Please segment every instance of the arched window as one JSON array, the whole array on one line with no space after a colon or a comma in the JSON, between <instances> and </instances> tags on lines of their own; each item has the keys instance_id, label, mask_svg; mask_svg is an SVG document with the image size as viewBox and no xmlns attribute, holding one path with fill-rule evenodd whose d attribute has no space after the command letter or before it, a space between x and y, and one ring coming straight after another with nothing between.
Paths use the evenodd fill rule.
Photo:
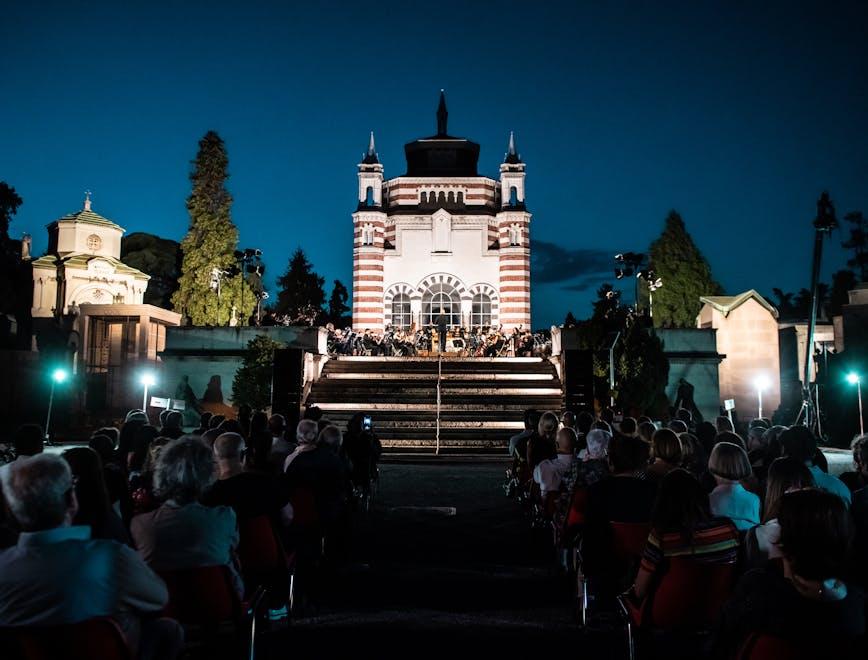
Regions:
<instances>
[{"instance_id":1,"label":"arched window","mask_svg":"<svg viewBox=\"0 0 868 660\"><path fill-rule=\"evenodd\" d=\"M370 207L375 205L373 186L368 186L366 190L366 194L365 205Z\"/></svg>"},{"instance_id":2,"label":"arched window","mask_svg":"<svg viewBox=\"0 0 868 660\"><path fill-rule=\"evenodd\" d=\"M437 199L437 203L441 206L445 206L446 202L446 196L445 192L441 191L439 191Z\"/></svg>"},{"instance_id":3,"label":"arched window","mask_svg":"<svg viewBox=\"0 0 868 660\"><path fill-rule=\"evenodd\" d=\"M453 286L443 283L438 283L431 286L424 294L422 300L422 308L421 325L426 326L434 325L437 318L441 313L445 315L449 326L461 326L460 309L460 298Z\"/></svg>"},{"instance_id":4,"label":"arched window","mask_svg":"<svg viewBox=\"0 0 868 660\"><path fill-rule=\"evenodd\" d=\"M457 195L457 201L458 205L463 205L464 203L464 193L462 192L458 192Z\"/></svg>"},{"instance_id":5,"label":"arched window","mask_svg":"<svg viewBox=\"0 0 868 660\"><path fill-rule=\"evenodd\" d=\"M455 193L451 190L448 194L447 199L447 203L451 205L454 204L455 200Z\"/></svg>"},{"instance_id":6,"label":"arched window","mask_svg":"<svg viewBox=\"0 0 868 660\"><path fill-rule=\"evenodd\" d=\"M406 330L410 328L412 322L410 297L406 294L400 293L393 298L391 305L391 323L396 328Z\"/></svg>"},{"instance_id":7,"label":"arched window","mask_svg":"<svg viewBox=\"0 0 868 660\"><path fill-rule=\"evenodd\" d=\"M492 322L492 304L490 296L484 293L478 293L474 295L472 302L471 321L471 326L476 327L481 327L490 326Z\"/></svg>"},{"instance_id":8,"label":"arched window","mask_svg":"<svg viewBox=\"0 0 868 660\"><path fill-rule=\"evenodd\" d=\"M363 226L362 231L362 244L368 246L373 245L375 233L373 225L368 223Z\"/></svg>"},{"instance_id":9,"label":"arched window","mask_svg":"<svg viewBox=\"0 0 868 660\"><path fill-rule=\"evenodd\" d=\"M420 195L420 204L425 205L426 205L428 200L427 201L427 197L428 199L427 192L421 192Z\"/></svg>"},{"instance_id":10,"label":"arched window","mask_svg":"<svg viewBox=\"0 0 868 660\"><path fill-rule=\"evenodd\" d=\"M511 186L509 193L509 206L513 207L518 205L517 194L517 189L515 186Z\"/></svg>"},{"instance_id":11,"label":"arched window","mask_svg":"<svg viewBox=\"0 0 868 660\"><path fill-rule=\"evenodd\" d=\"M519 223L512 223L509 230L510 244L512 246L521 246L521 229Z\"/></svg>"}]
</instances>

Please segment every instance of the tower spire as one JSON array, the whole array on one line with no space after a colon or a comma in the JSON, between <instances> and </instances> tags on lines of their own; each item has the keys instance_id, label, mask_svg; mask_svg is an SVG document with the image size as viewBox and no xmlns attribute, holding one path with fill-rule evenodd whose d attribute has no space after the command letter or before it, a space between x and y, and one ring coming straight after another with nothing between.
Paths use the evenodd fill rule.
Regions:
<instances>
[{"instance_id":1,"label":"tower spire","mask_svg":"<svg viewBox=\"0 0 868 660\"><path fill-rule=\"evenodd\" d=\"M514 132L510 130L510 134L508 146L508 150L505 156L504 163L511 164L516 164L521 162L520 156L517 152L515 144Z\"/></svg>"},{"instance_id":2,"label":"tower spire","mask_svg":"<svg viewBox=\"0 0 868 660\"><path fill-rule=\"evenodd\" d=\"M376 153L374 134L371 130L370 135L368 148L364 156L363 161L364 164L375 164L379 163L378 156L377 151Z\"/></svg>"},{"instance_id":3,"label":"tower spire","mask_svg":"<svg viewBox=\"0 0 868 660\"><path fill-rule=\"evenodd\" d=\"M440 91L440 98L437 113L437 136L443 136L447 135L447 126L448 114L445 97L445 92L442 88Z\"/></svg>"},{"instance_id":4,"label":"tower spire","mask_svg":"<svg viewBox=\"0 0 868 660\"><path fill-rule=\"evenodd\" d=\"M83 206L83 211L91 211L91 194L92 194L90 190L85 190L85 198Z\"/></svg>"}]
</instances>

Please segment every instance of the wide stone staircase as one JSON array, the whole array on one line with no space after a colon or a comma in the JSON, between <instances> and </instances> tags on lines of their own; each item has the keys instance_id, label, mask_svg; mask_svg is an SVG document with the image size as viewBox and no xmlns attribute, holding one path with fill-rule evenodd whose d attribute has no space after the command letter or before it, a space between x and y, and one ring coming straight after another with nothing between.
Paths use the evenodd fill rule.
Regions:
<instances>
[{"instance_id":1,"label":"wide stone staircase","mask_svg":"<svg viewBox=\"0 0 868 660\"><path fill-rule=\"evenodd\" d=\"M440 382L440 449L451 452L472 452L506 447L509 437L523 429L524 409L557 410L562 407L562 387L553 364L541 358L468 358L444 357L440 363L436 357L359 357L334 357L325 364L320 378L312 386L305 403L320 407L327 418L342 428L354 413L363 412L371 415L374 429L385 447L409 451L435 448L437 434L437 386Z\"/></svg>"}]
</instances>

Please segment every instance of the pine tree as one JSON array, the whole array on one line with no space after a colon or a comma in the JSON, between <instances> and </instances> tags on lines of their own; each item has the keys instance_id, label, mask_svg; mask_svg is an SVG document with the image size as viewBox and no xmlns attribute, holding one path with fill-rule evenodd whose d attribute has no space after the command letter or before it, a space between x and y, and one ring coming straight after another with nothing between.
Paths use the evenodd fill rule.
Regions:
<instances>
[{"instance_id":1,"label":"pine tree","mask_svg":"<svg viewBox=\"0 0 868 660\"><path fill-rule=\"evenodd\" d=\"M242 364L237 370L233 380L232 389L232 397L233 403L236 407L245 404L250 405L254 410L267 408L271 401L271 390L274 355L275 350L286 347L283 343L275 341L264 335L259 335L248 342Z\"/></svg>"},{"instance_id":2,"label":"pine tree","mask_svg":"<svg viewBox=\"0 0 868 660\"><path fill-rule=\"evenodd\" d=\"M577 320L572 312L573 311L568 311L563 323L563 328L575 328L578 324Z\"/></svg>"},{"instance_id":3,"label":"pine tree","mask_svg":"<svg viewBox=\"0 0 868 660\"><path fill-rule=\"evenodd\" d=\"M332 292L328 302L328 313L329 321L338 326L346 324L348 314L350 309L347 303L349 296L348 291L340 280L334 280Z\"/></svg>"},{"instance_id":4,"label":"pine tree","mask_svg":"<svg viewBox=\"0 0 868 660\"><path fill-rule=\"evenodd\" d=\"M301 248L297 248L289 262L287 270L284 275L278 279L277 283L280 288L275 309L276 314L285 316L291 325L314 325L323 316L323 306L325 301L324 278L314 273L312 264L308 260Z\"/></svg>"},{"instance_id":5,"label":"pine tree","mask_svg":"<svg viewBox=\"0 0 868 660\"><path fill-rule=\"evenodd\" d=\"M719 294L720 286L713 279L710 266L691 238L680 215L673 209L666 218L664 230L659 238L653 242L650 248L650 267L662 281L662 287L653 293L653 319L655 327L694 327L701 305L699 297Z\"/></svg>"},{"instance_id":6,"label":"pine tree","mask_svg":"<svg viewBox=\"0 0 868 660\"><path fill-rule=\"evenodd\" d=\"M226 187L228 176L228 157L224 142L215 131L209 131L199 142L199 149L190 174L192 190L186 204L190 219L190 227L181 244L182 257L181 276L178 281L178 289L172 296L172 306L194 325L227 325L235 307L238 319L247 319L255 306L255 298L248 285L244 282L235 262L234 253L238 243L238 232L231 218L232 197ZM219 301L216 291L211 288L212 272L216 269L222 272ZM244 290L242 309L242 286Z\"/></svg>"},{"instance_id":7,"label":"pine tree","mask_svg":"<svg viewBox=\"0 0 868 660\"><path fill-rule=\"evenodd\" d=\"M868 281L868 222L861 211L856 211L846 214L844 219L853 226L849 230L850 235L847 241L843 242L842 246L846 249L853 251L853 257L847 261L847 265L856 271L862 282Z\"/></svg>"}]
</instances>

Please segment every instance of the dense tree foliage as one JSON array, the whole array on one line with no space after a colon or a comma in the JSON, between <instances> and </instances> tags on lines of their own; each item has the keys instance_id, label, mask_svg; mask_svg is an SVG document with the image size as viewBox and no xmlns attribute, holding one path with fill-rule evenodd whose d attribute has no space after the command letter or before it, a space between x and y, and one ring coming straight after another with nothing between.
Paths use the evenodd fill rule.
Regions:
<instances>
[{"instance_id":1,"label":"dense tree foliage","mask_svg":"<svg viewBox=\"0 0 868 660\"><path fill-rule=\"evenodd\" d=\"M649 252L650 267L663 282L663 287L653 293L653 319L655 327L695 327L697 316L701 307L700 296L718 295L720 287L713 279L710 266L692 239L681 216L674 210L667 216L664 229L660 237L651 244Z\"/></svg>"},{"instance_id":2,"label":"dense tree foliage","mask_svg":"<svg viewBox=\"0 0 868 660\"><path fill-rule=\"evenodd\" d=\"M181 269L181 254L179 242L143 232L135 232L123 237L121 247L121 261L151 276L144 297L144 303L153 305L167 309L171 308L171 299L178 286L178 280Z\"/></svg>"},{"instance_id":3,"label":"dense tree foliage","mask_svg":"<svg viewBox=\"0 0 868 660\"><path fill-rule=\"evenodd\" d=\"M275 341L264 335L258 335L249 342L241 365L236 372L232 385L232 400L236 407L246 403L254 409L266 409L271 403L271 390L274 355L275 350L286 347L283 343Z\"/></svg>"},{"instance_id":4,"label":"dense tree foliage","mask_svg":"<svg viewBox=\"0 0 868 660\"><path fill-rule=\"evenodd\" d=\"M328 320L337 327L344 327L350 325L351 321L349 314L350 308L347 304L349 297L349 293L347 289L340 280L335 279L333 283L333 288L328 303Z\"/></svg>"},{"instance_id":5,"label":"dense tree foliage","mask_svg":"<svg viewBox=\"0 0 868 660\"><path fill-rule=\"evenodd\" d=\"M853 256L846 264L855 271L861 282L868 281L868 222L861 211L855 211L845 215L844 219L850 226L848 239L842 243L843 247L853 252Z\"/></svg>"},{"instance_id":6,"label":"dense tree foliage","mask_svg":"<svg viewBox=\"0 0 868 660\"><path fill-rule=\"evenodd\" d=\"M301 248L297 248L290 260L286 272L277 281L279 289L277 300L274 311L277 315L285 317L290 325L314 325L322 319L325 299L324 284L325 279L316 273Z\"/></svg>"},{"instance_id":7,"label":"dense tree foliage","mask_svg":"<svg viewBox=\"0 0 868 660\"><path fill-rule=\"evenodd\" d=\"M238 270L234 255L238 242L238 232L231 218L232 197L225 185L228 178L228 157L224 142L215 132L210 131L199 141L199 149L190 174L192 190L186 204L190 219L190 227L181 244L182 262L178 288L172 296L172 306L194 325L227 325L235 307L238 319L247 319L255 306L255 297ZM212 273L215 269L223 273L218 306L218 297L212 286Z\"/></svg>"},{"instance_id":8,"label":"dense tree foliage","mask_svg":"<svg viewBox=\"0 0 868 660\"><path fill-rule=\"evenodd\" d=\"M31 270L28 263L22 262L18 242L10 239L9 228L12 218L17 212L23 201L14 188L5 182L0 181L0 348L29 348L30 334L30 311L32 300L32 281Z\"/></svg>"}]
</instances>

